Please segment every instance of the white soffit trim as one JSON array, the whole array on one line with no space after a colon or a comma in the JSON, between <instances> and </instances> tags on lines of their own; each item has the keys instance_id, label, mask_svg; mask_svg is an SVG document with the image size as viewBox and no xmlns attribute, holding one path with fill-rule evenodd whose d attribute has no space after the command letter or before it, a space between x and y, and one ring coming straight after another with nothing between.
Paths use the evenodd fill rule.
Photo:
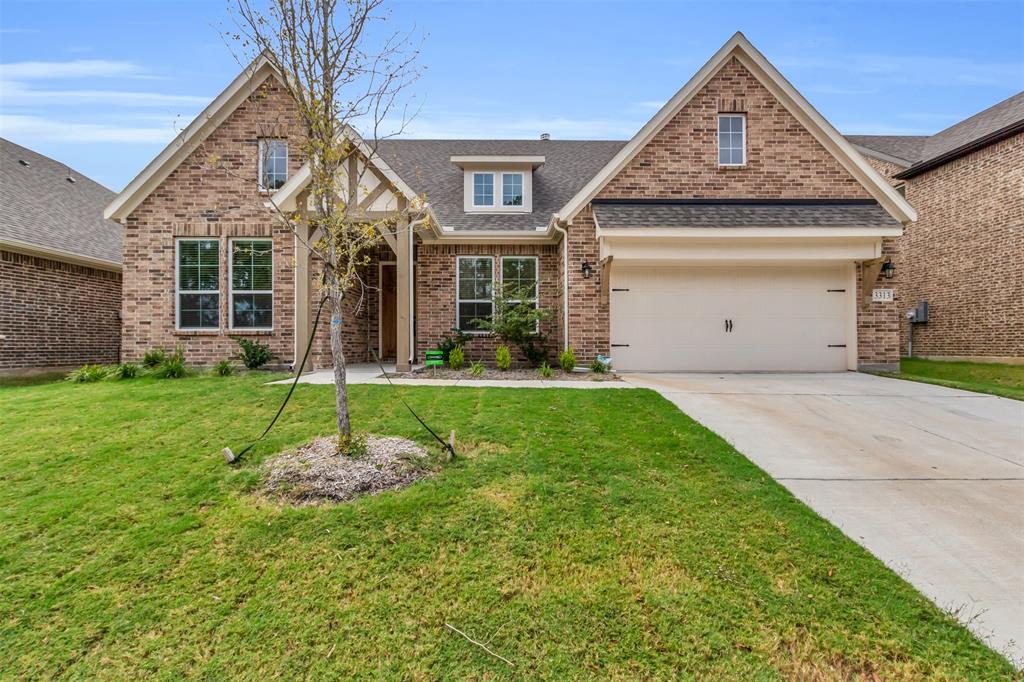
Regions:
<instances>
[{"instance_id":1,"label":"white soffit trim","mask_svg":"<svg viewBox=\"0 0 1024 682\"><path fill-rule=\"evenodd\" d=\"M570 221L578 215L609 181L614 178L734 55L892 216L902 223L916 221L917 214L910 204L885 181L839 132L835 130L750 42L741 32L737 32L711 58L648 122L556 215L561 220Z\"/></svg>"},{"instance_id":2,"label":"white soffit trim","mask_svg":"<svg viewBox=\"0 0 1024 682\"><path fill-rule=\"evenodd\" d=\"M51 247L10 239L0 238L0 246L9 250L27 255L93 267L99 269L122 272L122 264L118 262L89 256Z\"/></svg>"},{"instance_id":3,"label":"white soffit trim","mask_svg":"<svg viewBox=\"0 0 1024 682\"><path fill-rule=\"evenodd\" d=\"M126 186L104 210L104 217L108 219L123 220L155 189L214 130L271 75L281 78L276 69L264 55L260 55L239 74L226 89L217 96L187 127Z\"/></svg>"},{"instance_id":4,"label":"white soffit trim","mask_svg":"<svg viewBox=\"0 0 1024 682\"><path fill-rule=\"evenodd\" d=\"M651 240L687 238L695 239L718 238L754 238L796 241L812 238L817 239L835 239L893 237L902 236L903 227L864 227L856 226L840 227L830 226L824 227L802 226L800 227L707 227L683 228L597 228L597 237L641 240Z\"/></svg>"},{"instance_id":5,"label":"white soffit trim","mask_svg":"<svg viewBox=\"0 0 1024 682\"><path fill-rule=\"evenodd\" d=\"M343 137L353 143L360 154L372 164L410 204L416 205L419 201L418 195L351 126L346 125L342 133ZM275 206L283 211L297 210L297 197L309 183L311 172L307 162L278 189L266 203L270 207Z\"/></svg>"}]
</instances>

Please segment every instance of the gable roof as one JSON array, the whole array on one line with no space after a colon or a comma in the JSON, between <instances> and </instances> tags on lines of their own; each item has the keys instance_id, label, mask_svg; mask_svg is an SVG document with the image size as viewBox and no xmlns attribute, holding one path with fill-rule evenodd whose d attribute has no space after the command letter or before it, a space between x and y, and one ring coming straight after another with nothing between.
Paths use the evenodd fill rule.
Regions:
<instances>
[{"instance_id":1,"label":"gable roof","mask_svg":"<svg viewBox=\"0 0 1024 682\"><path fill-rule=\"evenodd\" d=\"M278 77L277 71L266 56L260 55L241 72L189 125L126 186L106 208L103 217L122 221L154 190L164 181L183 160L197 148L199 144L248 98L257 87L270 76Z\"/></svg>"},{"instance_id":2,"label":"gable roof","mask_svg":"<svg viewBox=\"0 0 1024 682\"><path fill-rule=\"evenodd\" d=\"M890 186L856 151L756 49L742 33L737 32L720 49L652 118L558 213L557 219L571 221L598 193L616 175L647 145L731 58L736 57L809 132L893 217L903 223L916 220L916 213L909 203Z\"/></svg>"},{"instance_id":3,"label":"gable roof","mask_svg":"<svg viewBox=\"0 0 1024 682\"><path fill-rule=\"evenodd\" d=\"M103 208L115 196L113 192L62 163L0 137L0 243L50 255L58 259L63 255L94 264L119 269L122 261L122 232L119 224L103 218Z\"/></svg>"},{"instance_id":4,"label":"gable roof","mask_svg":"<svg viewBox=\"0 0 1024 682\"><path fill-rule=\"evenodd\" d=\"M846 138L868 154L884 160L899 162L908 169L894 176L901 179L909 178L1024 130L1024 92L1020 92L986 109L931 136L871 135L850 135Z\"/></svg>"}]
</instances>

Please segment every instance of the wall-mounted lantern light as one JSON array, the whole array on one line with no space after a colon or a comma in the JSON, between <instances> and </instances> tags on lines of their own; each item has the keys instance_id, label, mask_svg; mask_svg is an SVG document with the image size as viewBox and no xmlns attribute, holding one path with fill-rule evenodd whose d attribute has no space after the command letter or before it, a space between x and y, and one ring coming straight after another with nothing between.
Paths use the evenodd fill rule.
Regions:
<instances>
[{"instance_id":1,"label":"wall-mounted lantern light","mask_svg":"<svg viewBox=\"0 0 1024 682\"><path fill-rule=\"evenodd\" d=\"M583 278L586 279L590 277L592 269L588 261L584 261L581 266L581 273Z\"/></svg>"},{"instance_id":2,"label":"wall-mounted lantern light","mask_svg":"<svg viewBox=\"0 0 1024 682\"><path fill-rule=\"evenodd\" d=\"M895 266L892 261L887 259L882 265L881 272L886 279L893 279L895 272Z\"/></svg>"}]
</instances>

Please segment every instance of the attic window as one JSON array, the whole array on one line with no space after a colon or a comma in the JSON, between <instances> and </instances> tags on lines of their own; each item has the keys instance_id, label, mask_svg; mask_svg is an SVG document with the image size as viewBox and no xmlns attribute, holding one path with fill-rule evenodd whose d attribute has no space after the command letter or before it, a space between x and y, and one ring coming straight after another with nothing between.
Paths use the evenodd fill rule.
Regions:
<instances>
[{"instance_id":1,"label":"attic window","mask_svg":"<svg viewBox=\"0 0 1024 682\"><path fill-rule=\"evenodd\" d=\"M260 190L277 190L286 183L288 175L288 149L286 140L273 138L261 138L258 142L258 173Z\"/></svg>"},{"instance_id":2,"label":"attic window","mask_svg":"<svg viewBox=\"0 0 1024 682\"><path fill-rule=\"evenodd\" d=\"M479 173L473 173L473 205L479 207L488 207L494 205L494 173Z\"/></svg>"},{"instance_id":3,"label":"attic window","mask_svg":"<svg viewBox=\"0 0 1024 682\"><path fill-rule=\"evenodd\" d=\"M718 118L718 158L720 166L745 166L745 115L720 114Z\"/></svg>"},{"instance_id":4,"label":"attic window","mask_svg":"<svg viewBox=\"0 0 1024 682\"><path fill-rule=\"evenodd\" d=\"M502 173L502 206L522 206L523 202L523 173Z\"/></svg>"}]
</instances>

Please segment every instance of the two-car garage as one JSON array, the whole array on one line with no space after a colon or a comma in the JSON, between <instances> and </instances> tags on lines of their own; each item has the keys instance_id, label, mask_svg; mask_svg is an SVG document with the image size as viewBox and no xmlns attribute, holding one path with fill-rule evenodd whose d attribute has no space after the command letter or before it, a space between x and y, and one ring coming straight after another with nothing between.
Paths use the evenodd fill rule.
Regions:
<instances>
[{"instance_id":1,"label":"two-car garage","mask_svg":"<svg viewBox=\"0 0 1024 682\"><path fill-rule=\"evenodd\" d=\"M613 265L610 274L610 343L614 366L624 371L842 371L848 369L848 349L855 338L853 309L855 280L853 264L751 266L747 265L709 266Z\"/></svg>"}]
</instances>

